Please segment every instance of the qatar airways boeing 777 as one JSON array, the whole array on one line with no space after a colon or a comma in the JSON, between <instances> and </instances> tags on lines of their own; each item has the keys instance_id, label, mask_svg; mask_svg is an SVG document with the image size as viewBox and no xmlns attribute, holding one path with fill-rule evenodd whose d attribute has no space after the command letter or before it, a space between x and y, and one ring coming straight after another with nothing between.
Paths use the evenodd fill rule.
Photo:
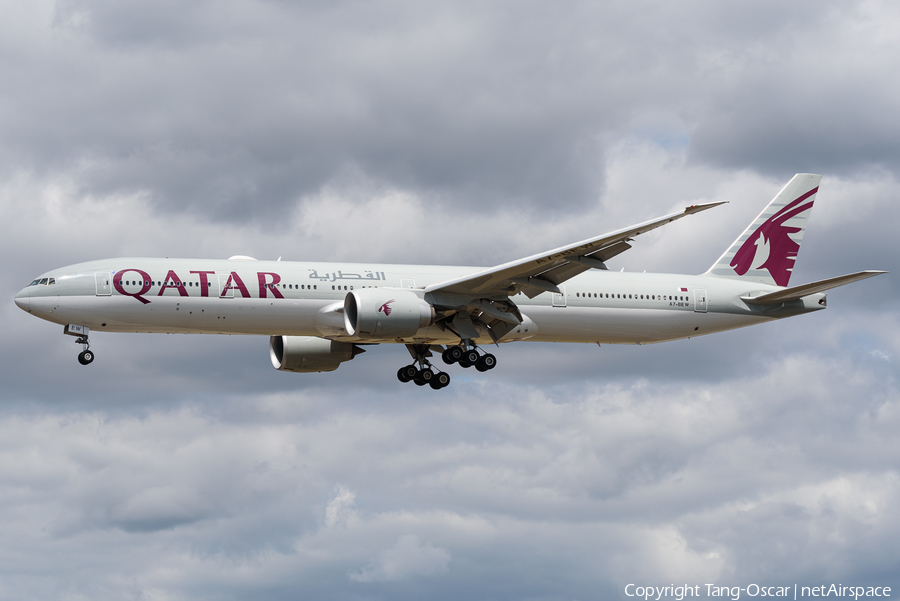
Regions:
<instances>
[{"instance_id":1,"label":"qatar airways boeing 777","mask_svg":"<svg viewBox=\"0 0 900 601\"><path fill-rule=\"evenodd\" d=\"M431 364L432 351L441 353L443 362L486 371L497 365L495 356L482 350L481 345L528 340L581 343L635 344L654 343L714 333L824 309L827 301L823 291L886 272L864 271L792 287L787 287L822 176L798 173L706 273L699 275L628 273L609 270L606 263L627 249L640 234L724 203L699 204L653 220L490 268L352 263L258 261L239 255L228 260L119 258L82 263L44 273L16 295L16 305L37 317L59 324L84 347L78 358L85 366L95 359L89 345L89 332L192 333L268 335L271 361L276 369L295 372L329 372L363 352L363 344L405 343L414 361L398 370L398 379L439 389L449 384L450 376Z\"/></svg>"}]
</instances>

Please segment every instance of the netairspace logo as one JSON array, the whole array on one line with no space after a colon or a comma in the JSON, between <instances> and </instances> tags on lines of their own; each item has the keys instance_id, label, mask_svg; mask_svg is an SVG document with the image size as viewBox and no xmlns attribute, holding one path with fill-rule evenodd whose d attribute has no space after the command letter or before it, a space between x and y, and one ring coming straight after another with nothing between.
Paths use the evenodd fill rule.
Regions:
<instances>
[{"instance_id":1,"label":"netairspace logo","mask_svg":"<svg viewBox=\"0 0 900 601\"><path fill-rule=\"evenodd\" d=\"M628 584L624 590L625 596L657 601L664 599L673 599L679 601L689 598L698 598L703 594L705 598L725 598L738 601L742 595L752 598L762 597L769 598L794 599L827 597L860 599L861 598L891 598L891 588L880 586L844 586L840 584L813 586L799 586L795 584L786 586L772 586L758 585L754 583L745 587L733 586L719 586L714 584L669 586L662 587Z\"/></svg>"}]
</instances>

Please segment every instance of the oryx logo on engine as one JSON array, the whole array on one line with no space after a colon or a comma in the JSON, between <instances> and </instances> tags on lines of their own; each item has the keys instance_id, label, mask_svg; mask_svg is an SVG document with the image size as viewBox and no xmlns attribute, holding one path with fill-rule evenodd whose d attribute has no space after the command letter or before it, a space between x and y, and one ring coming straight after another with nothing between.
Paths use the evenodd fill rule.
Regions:
<instances>
[{"instance_id":1,"label":"oryx logo on engine","mask_svg":"<svg viewBox=\"0 0 900 601\"><path fill-rule=\"evenodd\" d=\"M387 301L378 308L377 312L386 314L384 316L390 316L392 309L389 304L395 302L395 298Z\"/></svg>"}]
</instances>

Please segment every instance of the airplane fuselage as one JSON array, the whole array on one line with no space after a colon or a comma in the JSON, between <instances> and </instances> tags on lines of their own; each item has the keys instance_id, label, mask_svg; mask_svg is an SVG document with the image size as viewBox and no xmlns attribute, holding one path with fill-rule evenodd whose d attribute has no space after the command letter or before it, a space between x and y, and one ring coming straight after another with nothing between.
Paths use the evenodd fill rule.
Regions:
<instances>
[{"instance_id":1,"label":"airplane fuselage","mask_svg":"<svg viewBox=\"0 0 900 601\"><path fill-rule=\"evenodd\" d=\"M47 272L16 296L17 304L37 317L59 324L80 324L95 332L194 333L284 336L310 336L349 342L360 341L346 332L343 315L344 298L353 290L379 288L408 290L431 304L427 286L476 272L481 268L460 266L398 265L239 260L119 258L82 263ZM781 288L756 282L700 275L661 274L592 270L572 278L559 287L561 294L546 292L531 298L521 293L509 297L522 312L523 321L499 340L505 342L520 340L612 344L653 343L713 333L825 308L822 293L778 305L761 306L745 303L740 296L764 294ZM370 342L429 344L457 344L460 337L446 328L431 324L404 338L366 339ZM484 328L479 328L478 344L492 342Z\"/></svg>"}]
</instances>

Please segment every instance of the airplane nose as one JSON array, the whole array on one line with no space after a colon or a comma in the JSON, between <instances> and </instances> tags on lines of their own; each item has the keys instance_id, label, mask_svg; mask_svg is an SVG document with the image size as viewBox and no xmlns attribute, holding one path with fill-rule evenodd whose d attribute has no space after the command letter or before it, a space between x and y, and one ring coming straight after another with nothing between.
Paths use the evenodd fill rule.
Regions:
<instances>
[{"instance_id":1,"label":"airplane nose","mask_svg":"<svg viewBox=\"0 0 900 601\"><path fill-rule=\"evenodd\" d=\"M27 289L24 289L18 293L15 298L15 302L18 307L25 311L30 312L30 297L27 293Z\"/></svg>"}]
</instances>

